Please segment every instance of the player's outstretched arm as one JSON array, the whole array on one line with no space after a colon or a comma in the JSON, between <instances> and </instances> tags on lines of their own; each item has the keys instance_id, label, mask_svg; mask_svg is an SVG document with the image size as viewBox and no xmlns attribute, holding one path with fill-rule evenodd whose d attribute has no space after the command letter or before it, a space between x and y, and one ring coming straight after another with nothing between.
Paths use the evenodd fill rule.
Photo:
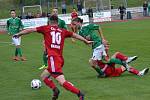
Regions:
<instances>
[{"instance_id":1,"label":"player's outstretched arm","mask_svg":"<svg viewBox=\"0 0 150 100\"><path fill-rule=\"evenodd\" d=\"M84 42L84 43L88 44L92 44L93 42L94 41L89 41L84 38L81 36L75 33L73 33L72 37Z\"/></svg>"},{"instance_id":2,"label":"player's outstretched arm","mask_svg":"<svg viewBox=\"0 0 150 100\"><path fill-rule=\"evenodd\" d=\"M108 41L105 39L101 28L99 28L98 32L99 34L102 39L102 41L105 46L108 45Z\"/></svg>"},{"instance_id":3,"label":"player's outstretched arm","mask_svg":"<svg viewBox=\"0 0 150 100\"><path fill-rule=\"evenodd\" d=\"M21 31L13 36L13 37L17 37L16 38L21 36L24 35L34 32L38 31L35 29L37 28L28 28L30 29L26 29Z\"/></svg>"}]
</instances>

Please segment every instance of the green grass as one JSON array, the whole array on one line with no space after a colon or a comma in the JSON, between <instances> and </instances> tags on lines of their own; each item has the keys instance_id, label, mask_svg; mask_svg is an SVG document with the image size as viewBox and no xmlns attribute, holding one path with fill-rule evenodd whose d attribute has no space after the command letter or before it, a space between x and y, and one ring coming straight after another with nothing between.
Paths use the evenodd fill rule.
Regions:
<instances>
[{"instance_id":1,"label":"green grass","mask_svg":"<svg viewBox=\"0 0 150 100\"><path fill-rule=\"evenodd\" d=\"M145 0L126 0L128 7L137 7L142 6ZM112 0L112 2L111 2L115 9L116 8L118 8L122 3L124 6L125 2L124 3L125 0L117 0Z\"/></svg>"},{"instance_id":2,"label":"green grass","mask_svg":"<svg viewBox=\"0 0 150 100\"><path fill-rule=\"evenodd\" d=\"M65 58L64 73L67 80L71 81L74 85L78 87L85 92L85 100L149 100L150 96L150 89L149 85L150 81L150 74L143 77L139 77L126 72L121 77L97 79L95 71L88 65L88 60L91 56L91 48L78 41L74 44L69 40L65 41L64 58ZM24 62L18 61L20 62L13 62L11 59L14 53L14 46L1 42L12 42L9 36L5 34L0 34L0 100L50 100L52 93L50 89L43 84L41 89L37 90L32 90L30 87L30 83L32 79L37 78L39 79L40 74L42 71L37 69L42 65L42 36L37 34L33 34L26 36L22 37L22 42L23 54L27 57L28 61ZM150 40L149 42L150 34L149 27L150 19L145 20L133 21L117 23L106 23L101 25L105 36L110 43L111 44L110 49L110 53L111 55L117 51L119 51L131 56L138 55L139 57L136 61L131 64L140 70L150 65L150 57L149 53L150 47ZM78 100L77 96L67 91L61 87L57 84L61 91L61 96L60 94L59 100Z\"/></svg>"}]
</instances>

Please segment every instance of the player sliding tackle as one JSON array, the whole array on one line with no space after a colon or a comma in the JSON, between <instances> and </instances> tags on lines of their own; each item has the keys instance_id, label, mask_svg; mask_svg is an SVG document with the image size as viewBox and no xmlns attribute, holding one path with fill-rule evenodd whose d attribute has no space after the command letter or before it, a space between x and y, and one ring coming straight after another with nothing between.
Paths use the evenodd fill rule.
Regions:
<instances>
[{"instance_id":1,"label":"player sliding tackle","mask_svg":"<svg viewBox=\"0 0 150 100\"><path fill-rule=\"evenodd\" d=\"M48 68L44 70L42 74L41 73L41 77L44 82L47 86L53 90L53 95L52 100L56 100L57 99L59 94L59 90L56 86L54 82L52 81L51 76L59 82L65 89L70 91L75 94L79 97L79 100L84 100L84 96L82 92L71 83L69 81L65 80L62 69L64 62L62 53L63 53L64 42L66 38L71 37L78 39L82 41L87 44L89 44L93 43L93 41L89 41L85 39L79 35L68 31L67 30L58 28L58 17L56 15L52 15L49 19L49 25L45 26L37 27L38 28L27 29L22 31L15 35L13 36L17 38L23 35L28 34L32 32L36 32L41 33L44 37L45 45L47 49L48 55Z\"/></svg>"},{"instance_id":2,"label":"player sliding tackle","mask_svg":"<svg viewBox=\"0 0 150 100\"><path fill-rule=\"evenodd\" d=\"M95 69L98 74L98 77L104 77L115 76L119 76L124 72L127 70L129 72L135 74L139 76L142 76L146 74L149 70L149 68L146 68L141 71L139 71L132 67L128 65L131 62L137 58L137 56L129 57L126 56L119 52L115 53L109 60L108 54L108 50L109 46L107 41L105 39L103 35L101 30L98 25L94 24L90 24L86 26L82 26L83 20L79 18L75 18L77 19L72 20L72 26L71 28L77 32L77 28L78 30L78 34L84 37L89 40L94 41L94 43L92 45L93 53L92 57L89 61L89 62L93 69ZM121 67L117 68L115 68L115 64L119 64L122 65ZM99 37L98 35L99 33Z\"/></svg>"}]
</instances>

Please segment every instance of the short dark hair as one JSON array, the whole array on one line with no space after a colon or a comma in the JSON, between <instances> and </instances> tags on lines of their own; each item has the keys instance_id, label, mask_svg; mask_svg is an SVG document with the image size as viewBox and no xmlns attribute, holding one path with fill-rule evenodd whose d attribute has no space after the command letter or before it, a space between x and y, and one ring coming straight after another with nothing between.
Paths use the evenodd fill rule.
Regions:
<instances>
[{"instance_id":1,"label":"short dark hair","mask_svg":"<svg viewBox=\"0 0 150 100\"><path fill-rule=\"evenodd\" d=\"M82 19L78 17L72 20L73 21L83 23L83 19Z\"/></svg>"},{"instance_id":2,"label":"short dark hair","mask_svg":"<svg viewBox=\"0 0 150 100\"><path fill-rule=\"evenodd\" d=\"M53 16L52 14L49 18L50 22L58 22L58 17L55 13Z\"/></svg>"},{"instance_id":3,"label":"short dark hair","mask_svg":"<svg viewBox=\"0 0 150 100\"><path fill-rule=\"evenodd\" d=\"M14 11L15 12L17 11L15 9L11 9L10 12Z\"/></svg>"}]
</instances>

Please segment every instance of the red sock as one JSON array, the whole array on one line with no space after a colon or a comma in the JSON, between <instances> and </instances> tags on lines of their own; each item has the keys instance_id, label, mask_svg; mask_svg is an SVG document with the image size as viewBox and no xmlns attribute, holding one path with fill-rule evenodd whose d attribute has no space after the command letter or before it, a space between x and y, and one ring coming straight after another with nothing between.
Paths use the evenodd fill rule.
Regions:
<instances>
[{"instance_id":1,"label":"red sock","mask_svg":"<svg viewBox=\"0 0 150 100\"><path fill-rule=\"evenodd\" d=\"M128 59L128 57L123 54L119 52L116 54L116 58L120 59L120 60L124 61Z\"/></svg>"},{"instance_id":2,"label":"red sock","mask_svg":"<svg viewBox=\"0 0 150 100\"><path fill-rule=\"evenodd\" d=\"M134 74L137 75L139 74L139 71L136 69L132 67L130 67L129 70L129 72Z\"/></svg>"},{"instance_id":3,"label":"red sock","mask_svg":"<svg viewBox=\"0 0 150 100\"><path fill-rule=\"evenodd\" d=\"M56 86L52 80L47 77L43 80L46 85L52 89L56 88Z\"/></svg>"},{"instance_id":4,"label":"red sock","mask_svg":"<svg viewBox=\"0 0 150 100\"><path fill-rule=\"evenodd\" d=\"M69 83L71 82L65 81L63 85L63 86L65 89L70 91L75 94L79 94L80 90L73 86L73 84Z\"/></svg>"}]
</instances>

